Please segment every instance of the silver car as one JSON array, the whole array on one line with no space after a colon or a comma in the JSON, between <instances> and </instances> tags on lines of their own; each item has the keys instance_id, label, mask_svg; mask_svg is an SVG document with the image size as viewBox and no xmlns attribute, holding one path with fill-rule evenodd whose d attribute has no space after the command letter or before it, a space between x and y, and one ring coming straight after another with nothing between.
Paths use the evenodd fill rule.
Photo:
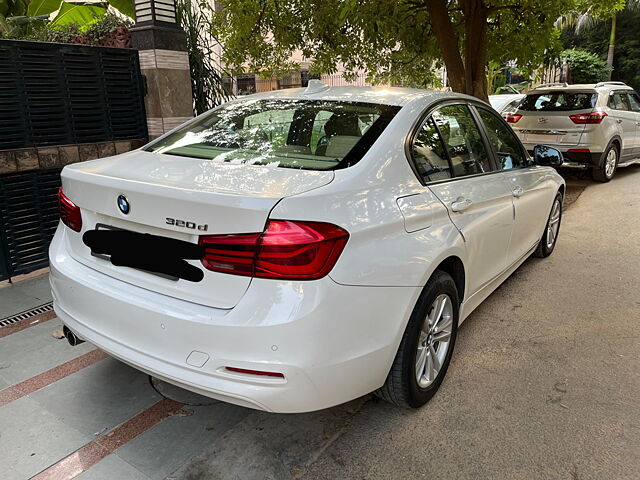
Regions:
<instances>
[{"instance_id":1,"label":"silver car","mask_svg":"<svg viewBox=\"0 0 640 480\"><path fill-rule=\"evenodd\" d=\"M603 82L595 84L546 84L538 86L527 94L515 112L507 113L505 117L528 150L532 151L534 146L540 144L551 145L562 152L565 160L563 166L575 166L591 169L594 180L604 182L612 179L618 167L626 166L640 161L640 96L632 88L621 82Z\"/></svg>"}]
</instances>

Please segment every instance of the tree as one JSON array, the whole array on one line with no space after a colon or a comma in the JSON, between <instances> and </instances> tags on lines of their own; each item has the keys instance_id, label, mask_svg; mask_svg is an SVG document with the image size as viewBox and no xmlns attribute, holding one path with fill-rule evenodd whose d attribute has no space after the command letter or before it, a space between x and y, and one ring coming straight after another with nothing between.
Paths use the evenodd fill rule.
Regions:
<instances>
[{"instance_id":1,"label":"tree","mask_svg":"<svg viewBox=\"0 0 640 480\"><path fill-rule=\"evenodd\" d=\"M230 95L226 90L223 81L224 71L218 68L216 60L217 52L217 43L207 33L207 26L210 19L211 10L207 8L198 8L189 0L176 0L176 21L185 32L190 68L194 110L197 114L201 114L227 100Z\"/></svg>"},{"instance_id":2,"label":"tree","mask_svg":"<svg viewBox=\"0 0 640 480\"><path fill-rule=\"evenodd\" d=\"M640 40L638 36L638 25L640 25L640 8L633 9L628 6L622 13L618 14L616 29L615 52L613 63L612 79L622 81L640 91ZM603 63L607 55L611 34L610 23L603 21L589 21L582 25L576 34L575 27L565 28L562 33L561 39L565 48L569 49L573 48L582 49L597 54Z\"/></svg>"},{"instance_id":3,"label":"tree","mask_svg":"<svg viewBox=\"0 0 640 480\"><path fill-rule=\"evenodd\" d=\"M624 10L630 14L640 12L640 0L609 0L608 2L595 4L590 6L582 5L587 9L582 13L578 14L574 13L570 14L561 22L562 26L573 26L577 34L585 29L592 26L596 23L610 21L609 39L606 66L609 70L608 77L610 81L614 64L614 58L618 18L618 13Z\"/></svg>"},{"instance_id":4,"label":"tree","mask_svg":"<svg viewBox=\"0 0 640 480\"><path fill-rule=\"evenodd\" d=\"M293 66L288 60L296 49L301 50L305 57L313 60L313 69L318 73L334 73L339 62L350 72L365 70L374 82L402 83L407 85L425 87L437 84L436 69L445 65L452 90L487 99L487 59L503 64L515 60L521 69L530 71L538 67L549 55L559 53L559 33L553 24L557 18L578 8L578 0L264 0L222 0L222 7L214 16L211 30L225 47L224 59L236 69L249 68L258 73L281 72Z\"/></svg>"},{"instance_id":5,"label":"tree","mask_svg":"<svg viewBox=\"0 0 640 480\"><path fill-rule=\"evenodd\" d=\"M597 55L581 49L567 49L561 55L566 58L570 67L571 75L571 81L577 84L596 83L605 80L609 74L610 70L605 66L605 62Z\"/></svg>"}]
</instances>

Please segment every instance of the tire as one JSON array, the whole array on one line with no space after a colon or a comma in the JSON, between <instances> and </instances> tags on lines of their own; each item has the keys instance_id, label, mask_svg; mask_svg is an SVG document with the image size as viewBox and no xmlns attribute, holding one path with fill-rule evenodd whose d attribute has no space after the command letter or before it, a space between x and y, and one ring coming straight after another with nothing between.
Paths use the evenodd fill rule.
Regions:
<instances>
[{"instance_id":1,"label":"tire","mask_svg":"<svg viewBox=\"0 0 640 480\"><path fill-rule=\"evenodd\" d=\"M375 394L382 399L395 405L407 408L419 408L431 399L440 386L446 374L454 349L459 317L459 301L458 292L454 281L450 275L438 269L432 276L423 290L413 311L403 335L400 345L385 383ZM436 321L435 331L431 319L439 301L444 301L443 313ZM419 354L424 361L424 375L417 376ZM434 366L433 357L441 365L437 373L428 367ZM428 334L423 330L423 326L432 332ZM444 340L447 332L449 332L446 342ZM443 340L437 342L436 337ZM431 353L435 352L435 358Z\"/></svg>"},{"instance_id":2,"label":"tire","mask_svg":"<svg viewBox=\"0 0 640 480\"><path fill-rule=\"evenodd\" d=\"M545 228L539 243L534 253L534 256L540 258L545 258L552 254L555 247L559 233L562 216L562 204L563 198L561 193L557 193L551 208L547 223L545 224Z\"/></svg>"},{"instance_id":3,"label":"tire","mask_svg":"<svg viewBox=\"0 0 640 480\"><path fill-rule=\"evenodd\" d=\"M619 150L616 144L611 144L607 150L603 154L600 161L600 164L592 168L592 178L596 181L605 183L610 181L615 175L619 161Z\"/></svg>"}]
</instances>

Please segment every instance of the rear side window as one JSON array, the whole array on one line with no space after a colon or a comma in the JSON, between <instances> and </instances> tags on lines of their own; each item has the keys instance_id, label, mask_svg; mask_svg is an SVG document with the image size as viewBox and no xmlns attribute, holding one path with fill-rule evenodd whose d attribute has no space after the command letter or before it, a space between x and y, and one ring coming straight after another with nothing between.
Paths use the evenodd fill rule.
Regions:
<instances>
[{"instance_id":1,"label":"rear side window","mask_svg":"<svg viewBox=\"0 0 640 480\"><path fill-rule=\"evenodd\" d=\"M592 93L548 92L550 93L532 93L527 95L518 109L526 111L567 111L591 109L595 106L598 94Z\"/></svg>"},{"instance_id":2,"label":"rear side window","mask_svg":"<svg viewBox=\"0 0 640 480\"><path fill-rule=\"evenodd\" d=\"M427 182L484 173L492 170L487 150L481 134L469 108L465 105L449 105L440 108L431 114L418 131L411 146L411 155L417 171L423 182Z\"/></svg>"},{"instance_id":3,"label":"rear side window","mask_svg":"<svg viewBox=\"0 0 640 480\"><path fill-rule=\"evenodd\" d=\"M628 103L628 98L626 93L615 92L610 95L608 102L608 107L617 110L623 110L627 111L631 109Z\"/></svg>"},{"instance_id":4,"label":"rear side window","mask_svg":"<svg viewBox=\"0 0 640 480\"><path fill-rule=\"evenodd\" d=\"M412 149L413 158L419 174L425 182L445 179L451 177L451 172L445 148L436 126L431 116L423 125L415 137Z\"/></svg>"}]
</instances>

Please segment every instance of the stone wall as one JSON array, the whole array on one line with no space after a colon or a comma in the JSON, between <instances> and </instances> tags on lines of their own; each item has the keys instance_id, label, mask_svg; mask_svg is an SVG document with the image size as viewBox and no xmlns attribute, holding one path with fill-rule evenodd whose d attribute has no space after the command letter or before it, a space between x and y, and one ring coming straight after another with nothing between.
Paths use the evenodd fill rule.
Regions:
<instances>
[{"instance_id":1,"label":"stone wall","mask_svg":"<svg viewBox=\"0 0 640 480\"><path fill-rule=\"evenodd\" d=\"M156 49L151 50L140 50L139 55L141 72L146 78L148 90L145 99L145 105L149 138L154 139L158 137L194 117L188 52Z\"/></svg>"},{"instance_id":2,"label":"stone wall","mask_svg":"<svg viewBox=\"0 0 640 480\"><path fill-rule=\"evenodd\" d=\"M6 150L0 150L0 174L4 174L42 169L60 168L73 163L116 155L141 147L147 142L143 139L122 141L112 141L73 145L40 147Z\"/></svg>"}]
</instances>

